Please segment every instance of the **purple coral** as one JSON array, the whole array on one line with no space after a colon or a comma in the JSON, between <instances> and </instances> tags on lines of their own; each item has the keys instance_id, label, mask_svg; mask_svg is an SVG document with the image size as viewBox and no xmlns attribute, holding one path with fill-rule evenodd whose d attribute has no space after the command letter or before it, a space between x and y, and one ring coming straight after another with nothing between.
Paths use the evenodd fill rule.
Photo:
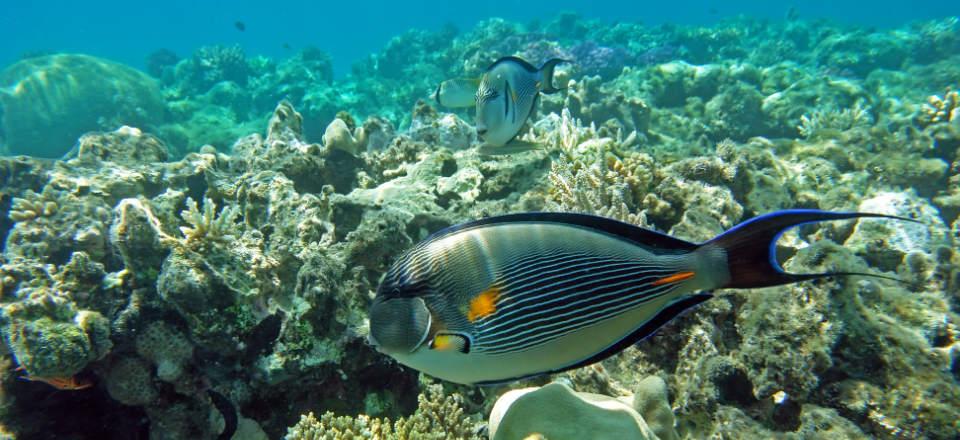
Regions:
<instances>
[{"instance_id":1,"label":"purple coral","mask_svg":"<svg viewBox=\"0 0 960 440\"><path fill-rule=\"evenodd\" d=\"M630 55L628 51L621 47L613 47L601 46L592 41L586 41L571 48L570 53L577 64L585 75L598 75L606 79L614 77L620 74L629 61Z\"/></svg>"},{"instance_id":2,"label":"purple coral","mask_svg":"<svg viewBox=\"0 0 960 440\"><path fill-rule=\"evenodd\" d=\"M653 46L638 54L637 58L637 62L642 65L652 65L661 64L676 59L680 52L680 48L676 46L668 44L662 44L664 45Z\"/></svg>"},{"instance_id":3,"label":"purple coral","mask_svg":"<svg viewBox=\"0 0 960 440\"><path fill-rule=\"evenodd\" d=\"M489 49L495 53L507 54L516 53L523 53L530 47L541 45L556 45L556 43L548 41L546 34L536 33L524 33L522 34L510 35L504 38L497 40Z\"/></svg>"},{"instance_id":4,"label":"purple coral","mask_svg":"<svg viewBox=\"0 0 960 440\"><path fill-rule=\"evenodd\" d=\"M535 66L539 66L544 62L550 59L557 58L569 60L573 60L573 54L566 50L554 41L538 40L526 44L520 54L520 57L528 61Z\"/></svg>"}]
</instances>

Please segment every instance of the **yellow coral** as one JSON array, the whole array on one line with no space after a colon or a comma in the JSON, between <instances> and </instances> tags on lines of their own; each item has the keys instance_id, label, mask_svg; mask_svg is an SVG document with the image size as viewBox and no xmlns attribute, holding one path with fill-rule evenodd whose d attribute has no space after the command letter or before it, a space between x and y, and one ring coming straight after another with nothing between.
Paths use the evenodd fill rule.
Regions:
<instances>
[{"instance_id":1,"label":"yellow coral","mask_svg":"<svg viewBox=\"0 0 960 440\"><path fill-rule=\"evenodd\" d=\"M412 416L401 418L394 423L388 418L376 418L365 415L359 415L355 417L337 416L329 411L317 419L313 413L301 416L301 420L289 429L285 439L290 440L354 440L361 439L384 440L412 440L479 439L478 424L475 420L464 414L461 397L457 395L444 395L440 385L432 385L418 397L419 404L416 412Z\"/></svg>"},{"instance_id":2,"label":"yellow coral","mask_svg":"<svg viewBox=\"0 0 960 440\"><path fill-rule=\"evenodd\" d=\"M38 195L32 191L28 191L24 194L31 198L25 198L13 197L12 204L9 213L9 218L15 222L19 222L28 221L40 217L47 217L56 214L58 207L57 202L46 200L41 200L42 196Z\"/></svg>"},{"instance_id":3,"label":"yellow coral","mask_svg":"<svg viewBox=\"0 0 960 440\"><path fill-rule=\"evenodd\" d=\"M960 93L947 89L942 97L935 95L929 96L926 104L921 107L921 113L918 118L919 123L924 126L945 122L951 122L958 118L960 114Z\"/></svg>"}]
</instances>

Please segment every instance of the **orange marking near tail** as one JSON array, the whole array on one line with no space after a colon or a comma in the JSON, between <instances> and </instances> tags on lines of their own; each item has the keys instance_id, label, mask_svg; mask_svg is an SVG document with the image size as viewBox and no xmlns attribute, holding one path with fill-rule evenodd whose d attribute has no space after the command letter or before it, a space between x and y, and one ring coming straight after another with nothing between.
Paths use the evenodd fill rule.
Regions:
<instances>
[{"instance_id":1,"label":"orange marking near tail","mask_svg":"<svg viewBox=\"0 0 960 440\"><path fill-rule=\"evenodd\" d=\"M472 322L490 315L496 312L496 302L502 293L500 287L492 286L471 299L467 313L467 319Z\"/></svg>"},{"instance_id":2,"label":"orange marking near tail","mask_svg":"<svg viewBox=\"0 0 960 440\"><path fill-rule=\"evenodd\" d=\"M695 272L688 271L686 272L680 272L651 282L651 286L657 286L665 284L678 282L686 280L691 278L695 276Z\"/></svg>"}]
</instances>

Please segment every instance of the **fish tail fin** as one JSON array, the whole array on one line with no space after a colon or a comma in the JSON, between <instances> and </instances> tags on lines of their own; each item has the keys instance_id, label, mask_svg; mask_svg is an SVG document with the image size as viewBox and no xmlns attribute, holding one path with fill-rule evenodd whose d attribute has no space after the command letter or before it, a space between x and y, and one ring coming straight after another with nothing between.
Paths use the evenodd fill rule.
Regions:
<instances>
[{"instance_id":1,"label":"fish tail fin","mask_svg":"<svg viewBox=\"0 0 960 440\"><path fill-rule=\"evenodd\" d=\"M443 83L442 82L437 85L437 86L434 92L431 96L431 97L435 103L439 105L444 105L441 101L441 91Z\"/></svg>"},{"instance_id":2,"label":"fish tail fin","mask_svg":"<svg viewBox=\"0 0 960 440\"><path fill-rule=\"evenodd\" d=\"M785 272L776 260L776 242L786 230L803 224L826 221L860 218L887 218L915 222L911 219L881 214L853 212L835 212L807 209L794 209L778 211L750 219L730 229L704 244L717 246L726 252L729 275L729 282L720 287L733 288L752 288L772 286L839 275L860 275L902 281L895 278L877 274L848 272L832 272L809 274L794 274Z\"/></svg>"},{"instance_id":3,"label":"fish tail fin","mask_svg":"<svg viewBox=\"0 0 960 440\"><path fill-rule=\"evenodd\" d=\"M547 94L551 94L559 91L567 87L557 88L553 86L553 79L554 69L558 64L570 62L568 60L553 58L544 63L539 70L541 77L542 86L540 92Z\"/></svg>"}]
</instances>

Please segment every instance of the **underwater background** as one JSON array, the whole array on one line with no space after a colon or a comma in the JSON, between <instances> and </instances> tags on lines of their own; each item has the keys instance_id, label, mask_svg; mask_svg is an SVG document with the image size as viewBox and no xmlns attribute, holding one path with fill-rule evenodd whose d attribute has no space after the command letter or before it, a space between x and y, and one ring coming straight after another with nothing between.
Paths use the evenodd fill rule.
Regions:
<instances>
[{"instance_id":1,"label":"underwater background","mask_svg":"<svg viewBox=\"0 0 960 440\"><path fill-rule=\"evenodd\" d=\"M247 439L645 438L960 438L960 37L959 8L949 2L610 2L174 2L150 4L111 2L6 2L0 26L0 438ZM595 213L700 243L754 216L789 208L876 212L910 218L919 222L846 221L803 226L782 236L776 252L788 272L863 271L898 278L840 277L763 289L727 290L614 357L570 372L488 388L450 384L402 366L368 345L368 308L385 271L409 248L444 227L492 215L528 211ZM490 156L479 153L473 108L445 109L431 96L445 79L477 77L502 56L519 56L537 66L551 58L566 58L553 75L562 92L542 96L520 137L540 147L532 151Z\"/></svg>"}]
</instances>

